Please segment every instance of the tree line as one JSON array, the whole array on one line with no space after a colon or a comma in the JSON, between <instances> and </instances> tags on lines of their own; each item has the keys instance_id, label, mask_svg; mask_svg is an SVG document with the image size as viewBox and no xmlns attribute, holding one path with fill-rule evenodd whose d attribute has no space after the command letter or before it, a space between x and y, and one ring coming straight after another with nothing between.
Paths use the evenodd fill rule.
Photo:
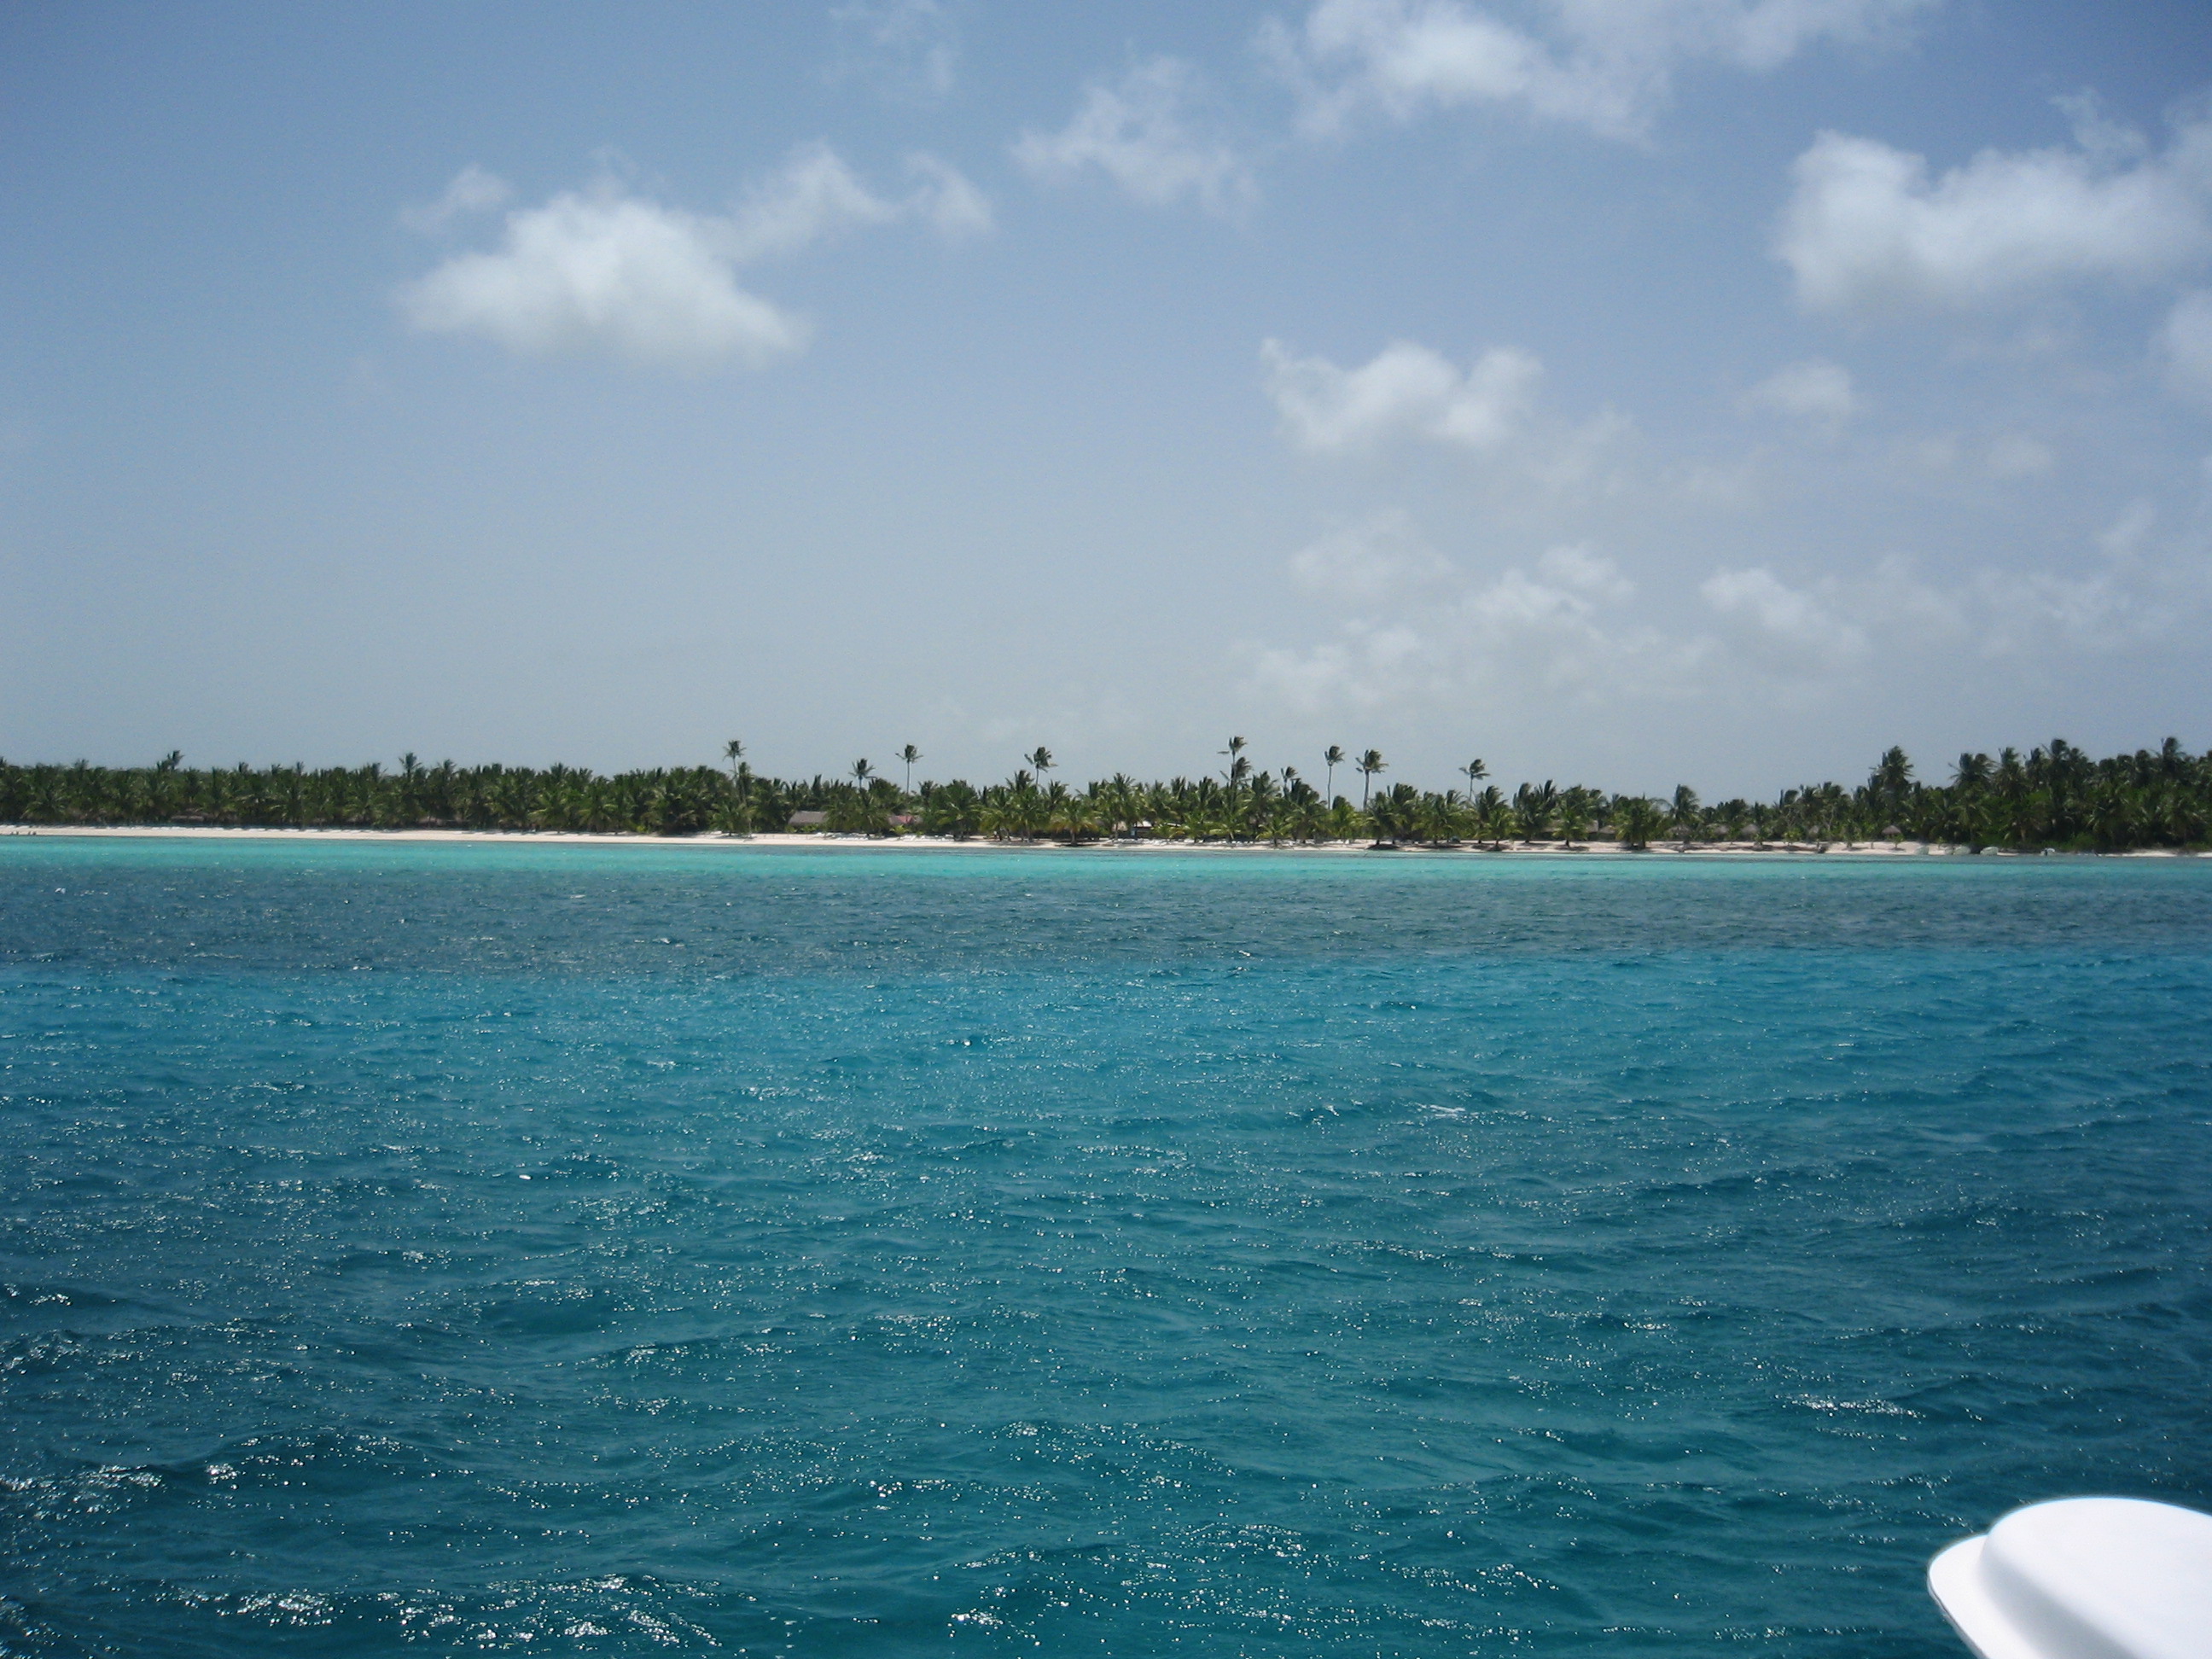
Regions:
<instances>
[{"instance_id":1,"label":"tree line","mask_svg":"<svg viewBox=\"0 0 2212 1659\"><path fill-rule=\"evenodd\" d=\"M1390 768L1380 751L1325 750L1320 787L1296 767L1256 768L1241 736L1219 753L1225 764L1197 775L1145 782L1122 773L1079 786L1059 779L1050 750L1037 748L1002 782L913 781L921 750L905 746L896 781L860 759L839 775L786 780L754 772L738 740L725 745L724 764L599 774L585 768L428 765L410 753L397 766L190 768L175 751L150 767L0 763L0 822L38 825L155 825L531 830L678 836L803 829L881 836L905 833L1018 842L1135 839L1291 844L1354 841L1425 846L1734 844L1821 848L1896 838L1972 848L2100 851L2203 846L2212 818L2212 751L2194 756L2177 742L2097 760L2062 738L2029 750L1961 754L1946 781L1921 778L1902 749L1891 748L1856 787L1829 781L1784 790L1772 801L1732 799L1707 804L1686 784L1664 798L1529 781L1505 793L1478 758L1458 769L1466 784L1436 791L1382 780ZM1360 780L1359 802L1335 790L1339 771Z\"/></svg>"}]
</instances>

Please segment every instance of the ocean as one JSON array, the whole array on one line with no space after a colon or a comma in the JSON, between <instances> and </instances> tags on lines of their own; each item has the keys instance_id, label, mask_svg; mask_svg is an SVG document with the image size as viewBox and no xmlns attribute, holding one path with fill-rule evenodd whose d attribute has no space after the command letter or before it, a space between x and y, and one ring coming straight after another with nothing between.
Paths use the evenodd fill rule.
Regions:
<instances>
[{"instance_id":1,"label":"ocean","mask_svg":"<svg viewBox=\"0 0 2212 1659\"><path fill-rule=\"evenodd\" d=\"M2107 1492L2212 1507L2212 860L1241 855L18 838L0 842L0 1654L46 1656L556 1654L1300 1656L1962 1656L1923 1587L1928 1557L2024 1501Z\"/></svg>"}]
</instances>

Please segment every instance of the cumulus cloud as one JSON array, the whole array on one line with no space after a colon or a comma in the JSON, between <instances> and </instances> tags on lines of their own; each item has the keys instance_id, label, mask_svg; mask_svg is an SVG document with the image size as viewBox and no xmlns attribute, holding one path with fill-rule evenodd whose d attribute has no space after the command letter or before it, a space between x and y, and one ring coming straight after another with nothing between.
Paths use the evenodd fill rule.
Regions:
<instances>
[{"instance_id":1,"label":"cumulus cloud","mask_svg":"<svg viewBox=\"0 0 2212 1659\"><path fill-rule=\"evenodd\" d=\"M736 285L727 248L729 225L608 191L560 194L543 206L510 214L500 249L458 256L402 291L401 306L410 325L422 331L478 334L520 353L540 355L600 346L640 364L696 369L733 357L752 367L803 349L808 335L804 322Z\"/></svg>"},{"instance_id":2,"label":"cumulus cloud","mask_svg":"<svg viewBox=\"0 0 2212 1659\"><path fill-rule=\"evenodd\" d=\"M1197 72L1180 60L1163 56L1131 70L1118 85L1091 84L1068 125L1055 134L1026 131L1012 149L1017 161L1042 182L1066 182L1095 166L1134 199L1151 206L1169 206L1192 198L1210 211L1232 216L1247 209L1257 193L1249 167L1231 144L1193 130L1193 112L1203 100Z\"/></svg>"},{"instance_id":3,"label":"cumulus cloud","mask_svg":"<svg viewBox=\"0 0 2212 1659\"><path fill-rule=\"evenodd\" d=\"M501 206L511 198L511 188L505 181L473 162L456 175L436 202L404 207L398 216L403 227L422 234L434 234L448 228L455 220Z\"/></svg>"},{"instance_id":4,"label":"cumulus cloud","mask_svg":"<svg viewBox=\"0 0 2212 1659\"><path fill-rule=\"evenodd\" d=\"M2162 154L2075 106L2078 129L2073 145L2016 153L1985 150L1964 165L1933 177L1925 158L1865 137L1825 131L1793 166L1794 188L1773 250L1794 273L1798 298L1808 308L1840 313L1909 307L1960 308L2085 280L2147 283L2192 268L2212 251L2212 118L2183 124Z\"/></svg>"},{"instance_id":5,"label":"cumulus cloud","mask_svg":"<svg viewBox=\"0 0 2212 1659\"><path fill-rule=\"evenodd\" d=\"M1513 348L1496 348L1482 355L1464 372L1429 348L1406 342L1392 343L1367 364L1346 370L1322 357L1295 358L1279 341L1270 339L1261 347L1268 390L1285 434L1300 447L1314 452L1339 453L1370 448L1400 437L1414 437L1479 451L1494 449L1513 436L1525 422L1543 367L1534 356Z\"/></svg>"},{"instance_id":6,"label":"cumulus cloud","mask_svg":"<svg viewBox=\"0 0 2212 1659\"><path fill-rule=\"evenodd\" d=\"M2212 292L2196 290L2184 295L2170 312L2157 341L2170 384L2182 395L2212 404Z\"/></svg>"},{"instance_id":7,"label":"cumulus cloud","mask_svg":"<svg viewBox=\"0 0 2212 1659\"><path fill-rule=\"evenodd\" d=\"M990 227L988 201L951 167L931 156L910 158L914 188L896 200L872 192L827 146L802 146L774 173L754 185L732 216L696 215L630 193L611 179L507 214L498 248L457 255L400 291L398 303L409 324L421 331L479 335L525 355L597 348L641 365L698 372L732 360L754 368L803 349L809 337L805 321L738 285L735 271L744 264L795 252L846 229L918 217L947 235L969 234Z\"/></svg>"},{"instance_id":8,"label":"cumulus cloud","mask_svg":"<svg viewBox=\"0 0 2212 1659\"><path fill-rule=\"evenodd\" d=\"M1743 401L1747 408L1773 411L1804 419L1831 428L1838 428L1859 411L1860 404L1849 371L1830 361L1813 359L1784 366L1747 393Z\"/></svg>"},{"instance_id":9,"label":"cumulus cloud","mask_svg":"<svg viewBox=\"0 0 2212 1659\"><path fill-rule=\"evenodd\" d=\"M1931 0L1553 0L1540 11L1549 27L1536 33L1459 0L1319 0L1297 27L1272 21L1262 32L1261 46L1301 95L1303 123L1310 133L1334 133L1364 110L1402 121L1437 108L1487 105L1570 124L1613 137L1639 137L1670 95L1674 72L1685 64L1711 63L1753 71L1769 70L1823 40L1861 43L1891 33Z\"/></svg>"}]
</instances>

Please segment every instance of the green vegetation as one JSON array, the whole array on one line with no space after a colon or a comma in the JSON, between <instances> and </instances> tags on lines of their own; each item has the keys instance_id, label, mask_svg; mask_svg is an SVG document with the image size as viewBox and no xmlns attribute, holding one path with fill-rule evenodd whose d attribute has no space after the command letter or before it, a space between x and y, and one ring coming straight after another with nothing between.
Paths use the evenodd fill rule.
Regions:
<instances>
[{"instance_id":1,"label":"green vegetation","mask_svg":"<svg viewBox=\"0 0 2212 1659\"><path fill-rule=\"evenodd\" d=\"M2095 760L2063 739L2029 751L1961 755L1948 783L1922 781L1902 750L1891 749L1857 788L1829 782L1784 791L1772 803L1732 799L1708 806L1686 785L1665 800L1546 781L1474 789L1488 771L1479 758L1461 768L1468 792L1377 782L1389 765L1372 748L1358 756L1362 804L1313 787L1291 767L1256 770L1240 737L1231 738L1222 774L1144 783L1122 774L1079 787L1048 777L1056 763L1042 746L1004 783L910 781L917 748L899 750L907 787L857 759L842 777L787 781L755 774L735 739L723 748L727 770L705 766L599 775L582 768L424 765L411 753L398 767L187 769L175 752L149 768L0 764L0 822L40 825L185 825L577 831L676 836L807 827L830 832L1077 842L1110 838L1291 843L1366 840L1389 845L1617 844L1630 849L1727 842L1822 848L1896 837L1976 848L2095 850L2203 847L2212 819L2212 752L2192 756L2171 738L2160 748ZM1332 745L1321 758L1330 786L1346 751Z\"/></svg>"}]
</instances>

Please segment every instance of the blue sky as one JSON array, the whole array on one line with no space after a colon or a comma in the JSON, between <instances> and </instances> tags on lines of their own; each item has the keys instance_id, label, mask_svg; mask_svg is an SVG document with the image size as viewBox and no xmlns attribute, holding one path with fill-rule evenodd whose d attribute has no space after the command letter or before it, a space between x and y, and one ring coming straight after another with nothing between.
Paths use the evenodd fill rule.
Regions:
<instances>
[{"instance_id":1,"label":"blue sky","mask_svg":"<svg viewBox=\"0 0 2212 1659\"><path fill-rule=\"evenodd\" d=\"M2050 6L1923 0L1346 0L1215 7L855 0L826 6L14 7L0 24L0 753L14 759L357 762L399 753L609 766L708 760L739 735L764 769L811 772L918 743L928 775L1000 777L1040 742L1074 775L1197 771L1234 732L1269 766L1378 745L1398 775L1440 787L1474 754L1501 775L1735 793L1860 773L1893 741L1939 776L1959 750L2067 737L2101 750L2178 736L2205 747L2212 544L2212 11L2179 3Z\"/></svg>"}]
</instances>

